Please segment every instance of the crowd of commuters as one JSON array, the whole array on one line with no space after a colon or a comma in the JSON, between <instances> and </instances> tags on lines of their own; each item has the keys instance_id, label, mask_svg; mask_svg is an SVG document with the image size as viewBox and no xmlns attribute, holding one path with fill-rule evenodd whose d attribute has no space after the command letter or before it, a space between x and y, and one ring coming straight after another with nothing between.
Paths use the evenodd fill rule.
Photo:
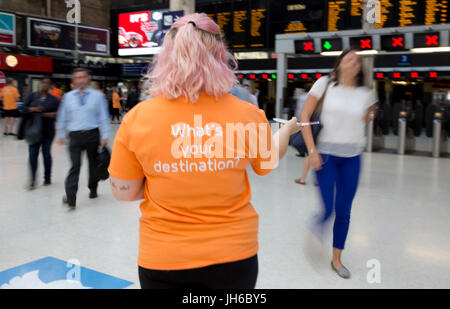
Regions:
<instances>
[{"instance_id":1,"label":"crowd of commuters","mask_svg":"<svg viewBox=\"0 0 450 309\"><path fill-rule=\"evenodd\" d=\"M44 167L44 186L51 185L52 164L51 147L56 134L56 127L59 127L58 138L58 143L64 143L65 131L72 131L69 135L69 150L72 166L66 179L66 195L63 200L71 206L75 206L76 195L81 158L81 151L86 150L88 157L90 170L89 187L91 191L90 197L95 199L97 185L94 175L95 156L97 152L97 144L87 141L88 133L80 137L77 132L100 127L95 124L98 119L97 114L92 114L91 101L96 102L101 108L105 103L106 109L102 109L102 125L105 137L109 135L109 127L104 123L109 120L108 104L104 97L104 93L97 82L91 81L89 72L82 68L73 70L72 77L72 85L75 90L80 90L79 96L74 96L72 91L64 93L56 83L49 78L44 78L40 80L37 91L30 93L28 86L24 86L20 96L15 79L7 78L7 84L0 91L3 118L3 135L17 136L19 140L27 139L27 130L34 130L36 120L39 120L40 135L29 142L29 154L30 180L27 186L28 191L35 189L39 152L42 151ZM138 97L135 88L131 88L127 98L119 97L114 104L115 109L112 115L117 117L120 123L121 113L128 111L138 103ZM17 117L21 119L19 126L15 125ZM19 107L19 101L23 101L23 105ZM115 87L118 96L119 88ZM102 141L100 145L107 144ZM91 140L96 140L94 135Z\"/></svg>"},{"instance_id":2,"label":"crowd of commuters","mask_svg":"<svg viewBox=\"0 0 450 309\"><path fill-rule=\"evenodd\" d=\"M233 58L226 48L218 25L205 14L192 14L183 17L173 24L144 81L144 92L133 88L124 93L120 87L109 87L103 92L91 82L89 72L81 68L72 72L73 90L63 94L48 78L41 80L39 91L27 95L22 112L26 120L38 114L42 117L42 132L38 142L29 145L29 163L31 171L30 189L35 188L37 160L41 147L45 166L44 184L51 185L51 163L50 146L55 136L58 144L68 144L71 166L65 181L64 203L75 209L82 155L85 151L88 157L90 198L97 198L98 179L95 174L95 162L99 147L109 146L111 121L121 123L114 140L109 170L112 194L120 201L142 201L141 208L138 266L141 288L255 288L258 274L258 215L250 200L251 188L247 172L249 166L260 176L269 174L286 153L291 136L301 131L307 148L303 177L296 182L304 184L309 164L315 169L323 204L322 214L311 230L321 240L325 224L335 211L332 268L342 278L350 278L350 271L342 264L341 257L348 231L352 202L357 190L364 142L364 126L369 112L376 100L371 90L364 86L361 59L353 50L345 51L338 59L333 73L316 81L309 93L300 90L295 116L273 134L264 111L260 109L259 92L252 93L247 85L238 82L233 71ZM5 135L13 134L14 118L18 116L17 101L20 96L11 79L0 93L3 100ZM245 145L224 143L225 128L231 124L246 124L257 138L257 148L251 139L245 139ZM309 122L319 108L323 127L318 139L314 139L310 126L302 127L297 121ZM181 124L192 127L193 140L179 135L177 128ZM209 149L208 156L199 156L193 149ZM121 119L122 111L129 112Z\"/></svg>"}]
</instances>

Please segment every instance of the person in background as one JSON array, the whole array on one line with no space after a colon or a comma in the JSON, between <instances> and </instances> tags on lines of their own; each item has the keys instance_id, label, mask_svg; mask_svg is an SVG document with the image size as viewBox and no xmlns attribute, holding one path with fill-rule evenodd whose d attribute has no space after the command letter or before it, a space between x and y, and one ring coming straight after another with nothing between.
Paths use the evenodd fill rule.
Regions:
<instances>
[{"instance_id":1,"label":"person in background","mask_svg":"<svg viewBox=\"0 0 450 309\"><path fill-rule=\"evenodd\" d=\"M103 147L107 145L110 131L109 116L105 96L100 92L89 87L90 77L88 70L81 68L76 68L72 74L72 82L75 89L65 94L58 111L56 127L57 133L57 142L64 145L66 141L67 130L69 133L69 152L72 165L65 182L65 188L66 194L63 198L63 202L71 207L76 207L76 196L77 194L82 152L86 150L89 163L89 178L88 185L90 192L89 199L97 198L97 194L98 180L95 174L97 152L100 144Z\"/></svg>"},{"instance_id":2,"label":"person in background","mask_svg":"<svg viewBox=\"0 0 450 309\"><path fill-rule=\"evenodd\" d=\"M296 91L297 103L295 113L295 117L300 120L300 116L307 99L308 95L305 91L305 90L301 88L297 88ZM310 168L310 164L307 152L304 154L305 158L302 170L302 174L301 178L295 180L296 183L304 185L306 184L306 178Z\"/></svg>"},{"instance_id":3,"label":"person in background","mask_svg":"<svg viewBox=\"0 0 450 309\"><path fill-rule=\"evenodd\" d=\"M99 84L97 81L92 81L89 83L89 87L90 87L95 90L99 91L103 93Z\"/></svg>"},{"instance_id":4,"label":"person in background","mask_svg":"<svg viewBox=\"0 0 450 309\"><path fill-rule=\"evenodd\" d=\"M258 175L267 175L287 151L289 136L301 129L294 118L272 136L270 125L263 111L252 105L245 103L229 93L237 81L235 75L227 64L228 52L222 39L220 27L205 14L190 14L177 20L166 35L161 51L148 75L151 81L151 91L153 98L140 103L125 115L115 139L109 170L112 191L116 199L123 201L144 200L141 205L139 257L139 278L142 288L255 288L258 270L258 216L250 201L251 192L247 172L249 164ZM201 146L206 145L211 138L216 138L213 143L215 151L220 149L219 153L206 152L198 157L191 152L182 160L176 159L179 138L176 127L182 124L194 125L195 132L203 131L208 133L195 136ZM243 124L254 124L256 140L252 142L247 140L243 146L227 145L218 141L229 124ZM233 150L225 167L219 161L217 169L211 164L214 160L226 162L224 149ZM198 118L202 119L200 124L195 124Z\"/></svg>"},{"instance_id":5,"label":"person in background","mask_svg":"<svg viewBox=\"0 0 450 309\"><path fill-rule=\"evenodd\" d=\"M105 94L108 105L109 113L112 114L112 100L114 89L113 85L109 84L108 84L106 88L106 90Z\"/></svg>"},{"instance_id":6,"label":"person in background","mask_svg":"<svg viewBox=\"0 0 450 309\"><path fill-rule=\"evenodd\" d=\"M289 119L295 115L295 112L298 99L298 89L295 89L291 96L289 97L288 102L288 119Z\"/></svg>"},{"instance_id":7,"label":"person in background","mask_svg":"<svg viewBox=\"0 0 450 309\"><path fill-rule=\"evenodd\" d=\"M111 117L111 122L113 123L115 118L117 118L117 123L120 123L120 117L122 108L121 103L119 92L119 88L117 87L115 87L113 91L113 99L112 97L113 107Z\"/></svg>"},{"instance_id":8,"label":"person in background","mask_svg":"<svg viewBox=\"0 0 450 309\"><path fill-rule=\"evenodd\" d=\"M261 107L262 106L261 101L261 92L259 88L257 87L256 86L254 94L256 98L256 101L258 105L258 107ZM299 119L298 117L297 119Z\"/></svg>"},{"instance_id":9,"label":"person in background","mask_svg":"<svg viewBox=\"0 0 450 309\"><path fill-rule=\"evenodd\" d=\"M55 82L52 82L50 93L51 95L55 97L59 100L61 100L63 95L63 94L62 90L58 88Z\"/></svg>"},{"instance_id":10,"label":"person in background","mask_svg":"<svg viewBox=\"0 0 450 309\"><path fill-rule=\"evenodd\" d=\"M325 94L320 116L323 127L318 138L317 145L313 138L311 127L305 127L302 132L308 150L310 162L316 173L324 208L322 216L315 226L313 232L322 240L325 224L330 219L333 212L335 212L335 217L333 231L333 257L331 263L332 268L341 278L350 278L350 271L342 264L341 257L348 234L352 204L358 186L361 164L361 155L365 146L365 125L370 121L369 117L377 100L374 91L364 86L364 74L362 66L362 61L356 50L346 50L337 58L333 73L317 80L311 89L301 115L301 122L309 122L321 98Z\"/></svg>"},{"instance_id":11,"label":"person in background","mask_svg":"<svg viewBox=\"0 0 450 309\"><path fill-rule=\"evenodd\" d=\"M140 85L140 92L139 101L141 101L141 102L149 99L153 97L152 96L149 91L151 85L147 77L145 77L141 80Z\"/></svg>"},{"instance_id":12,"label":"person in background","mask_svg":"<svg viewBox=\"0 0 450 309\"><path fill-rule=\"evenodd\" d=\"M131 110L138 102L138 95L135 87L132 87L130 92L128 94L126 102L127 102L127 110Z\"/></svg>"},{"instance_id":13,"label":"person in background","mask_svg":"<svg viewBox=\"0 0 450 309\"><path fill-rule=\"evenodd\" d=\"M234 85L230 92L230 94L240 99L249 103L252 103L251 94L249 90L248 89L248 85L247 87L247 88L238 84Z\"/></svg>"},{"instance_id":14,"label":"person in background","mask_svg":"<svg viewBox=\"0 0 450 309\"><path fill-rule=\"evenodd\" d=\"M2 98L3 102L4 120L3 125L3 129L4 135L17 135L12 131L14 130L15 118L19 117L18 107L17 103L20 98L20 95L17 89L14 85L15 81L11 78L7 78L7 85L1 89L0 94L1 99Z\"/></svg>"},{"instance_id":15,"label":"person in background","mask_svg":"<svg viewBox=\"0 0 450 309\"><path fill-rule=\"evenodd\" d=\"M24 85L26 86L23 86L21 96L21 102L25 102L27 98L28 95L30 95L30 87L28 85Z\"/></svg>"},{"instance_id":16,"label":"person in background","mask_svg":"<svg viewBox=\"0 0 450 309\"><path fill-rule=\"evenodd\" d=\"M125 105L128 92L128 90L124 84L124 83L121 82L117 85L120 85L116 88L118 88L118 94L119 94L121 110L123 110L125 109Z\"/></svg>"},{"instance_id":17,"label":"person in background","mask_svg":"<svg viewBox=\"0 0 450 309\"><path fill-rule=\"evenodd\" d=\"M44 160L44 167L45 171L44 176L44 185L46 186L51 184L51 167L52 169L51 145L55 135L55 121L59 104L59 100L49 93L51 86L51 81L49 78L45 78L40 81L39 91L28 95L23 108L24 117L27 117L31 113L40 113L42 117L42 140L38 143L29 145L29 162L31 174L31 178L28 190L34 190L36 183L36 173L38 165L38 158L41 147Z\"/></svg>"},{"instance_id":18,"label":"person in background","mask_svg":"<svg viewBox=\"0 0 450 309\"><path fill-rule=\"evenodd\" d=\"M250 103L256 106L256 107L260 107L258 105L258 101L256 96L253 94L252 93L252 92L249 85L245 84L244 87L249 93L249 97Z\"/></svg>"}]
</instances>

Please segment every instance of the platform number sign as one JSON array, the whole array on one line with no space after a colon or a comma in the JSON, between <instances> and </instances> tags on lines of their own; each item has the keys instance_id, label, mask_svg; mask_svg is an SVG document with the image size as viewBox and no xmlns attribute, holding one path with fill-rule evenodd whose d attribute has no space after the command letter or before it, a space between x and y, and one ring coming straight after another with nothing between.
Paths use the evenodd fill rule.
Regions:
<instances>
[{"instance_id":1,"label":"platform number sign","mask_svg":"<svg viewBox=\"0 0 450 309\"><path fill-rule=\"evenodd\" d=\"M315 47L314 40L297 40L294 42L295 46L295 50L296 54L311 54L315 53Z\"/></svg>"},{"instance_id":2,"label":"platform number sign","mask_svg":"<svg viewBox=\"0 0 450 309\"><path fill-rule=\"evenodd\" d=\"M436 32L432 33L418 33L414 34L414 47L417 48L435 47L439 47L440 45L440 34L439 32Z\"/></svg>"},{"instance_id":3,"label":"platform number sign","mask_svg":"<svg viewBox=\"0 0 450 309\"><path fill-rule=\"evenodd\" d=\"M410 66L411 64L411 56L408 54L403 54L398 56L398 61L397 65L402 66Z\"/></svg>"}]
</instances>

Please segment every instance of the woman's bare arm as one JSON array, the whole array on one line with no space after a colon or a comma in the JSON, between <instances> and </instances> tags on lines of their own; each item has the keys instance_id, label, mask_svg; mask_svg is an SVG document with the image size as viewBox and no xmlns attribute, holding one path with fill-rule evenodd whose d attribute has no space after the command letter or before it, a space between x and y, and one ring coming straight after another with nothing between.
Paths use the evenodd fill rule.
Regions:
<instances>
[{"instance_id":1,"label":"woman's bare arm","mask_svg":"<svg viewBox=\"0 0 450 309\"><path fill-rule=\"evenodd\" d=\"M121 179L111 176L110 180L111 188L113 194L116 199L120 201L135 201L139 200L144 199L144 188L145 180L143 179L131 180L127 180Z\"/></svg>"},{"instance_id":2,"label":"woman's bare arm","mask_svg":"<svg viewBox=\"0 0 450 309\"><path fill-rule=\"evenodd\" d=\"M319 98L318 98L312 94L310 94L307 99L306 101L300 117L300 122L305 123L311 122L310 121L312 116L317 107L319 102ZM311 127L307 126L302 129L302 132L303 138L307 147L308 153L311 149L315 151L315 145L313 137Z\"/></svg>"}]
</instances>

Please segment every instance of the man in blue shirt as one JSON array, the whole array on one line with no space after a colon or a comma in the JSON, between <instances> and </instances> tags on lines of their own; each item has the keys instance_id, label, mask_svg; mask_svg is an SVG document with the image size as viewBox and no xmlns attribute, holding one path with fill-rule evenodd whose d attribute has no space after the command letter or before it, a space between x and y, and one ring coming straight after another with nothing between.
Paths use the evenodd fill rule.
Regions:
<instances>
[{"instance_id":1,"label":"man in blue shirt","mask_svg":"<svg viewBox=\"0 0 450 309\"><path fill-rule=\"evenodd\" d=\"M65 144L65 139L68 131L69 133L69 149L72 166L66 179L65 184L66 195L62 201L72 207L76 207L76 194L77 194L82 152L86 150L89 163L89 177L88 186L90 190L90 198L97 198L97 190L98 180L95 174L96 160L99 144L105 147L108 143L109 133L110 129L108 107L105 97L102 93L89 87L90 79L89 73L86 69L78 68L73 71L72 76L72 82L75 89L65 94L58 111L56 127L57 139L58 143Z\"/></svg>"}]
</instances>

